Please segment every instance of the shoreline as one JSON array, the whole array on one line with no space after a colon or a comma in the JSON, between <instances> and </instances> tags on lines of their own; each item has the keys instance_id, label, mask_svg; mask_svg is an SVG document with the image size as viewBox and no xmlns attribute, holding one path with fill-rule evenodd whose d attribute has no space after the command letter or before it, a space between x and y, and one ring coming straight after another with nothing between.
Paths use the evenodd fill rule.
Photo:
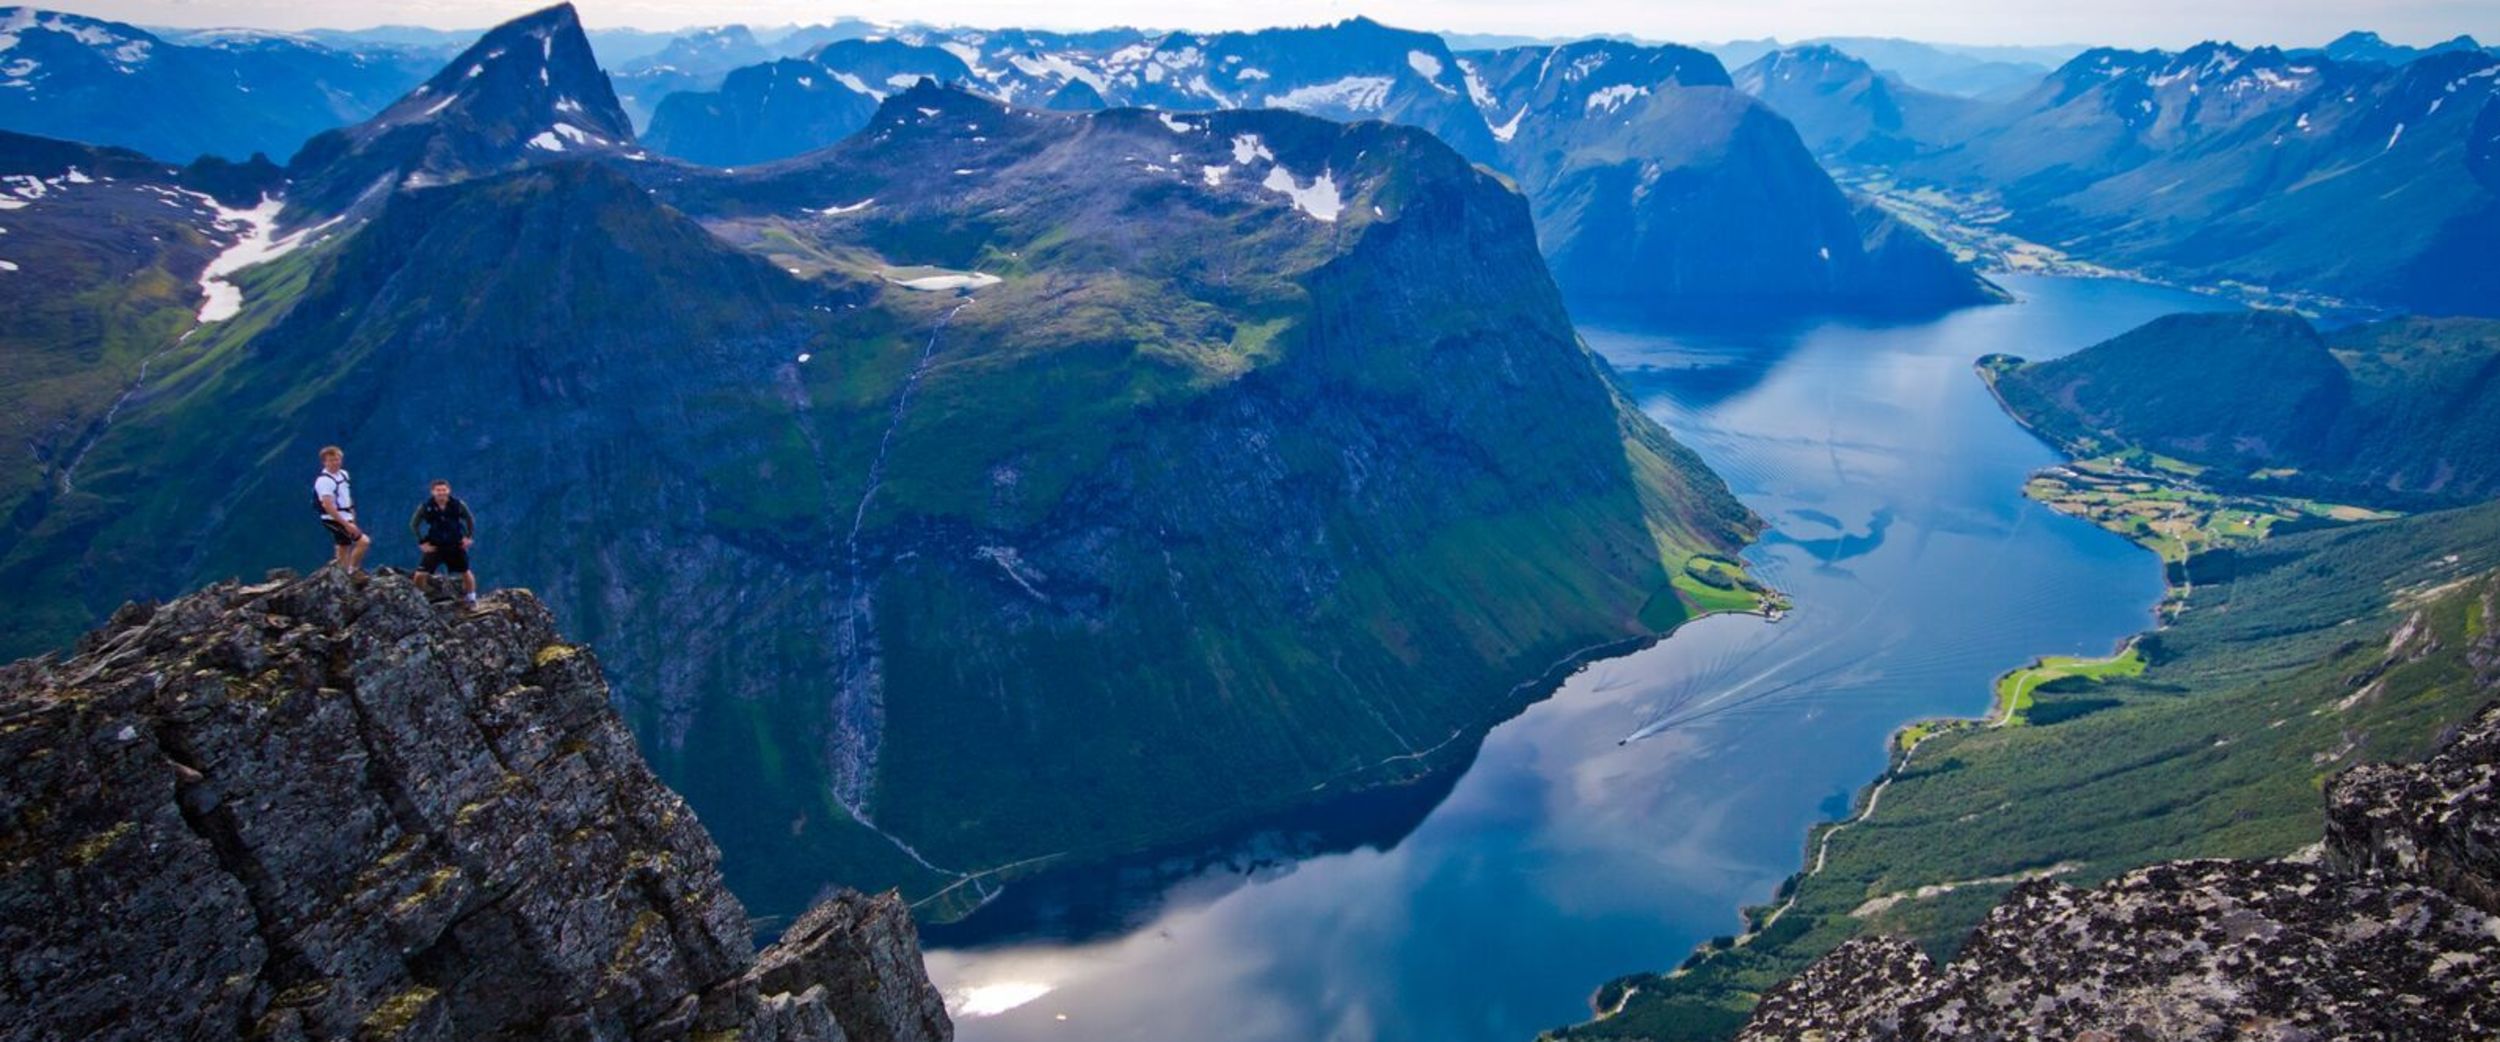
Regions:
<instances>
[{"instance_id":1,"label":"shoreline","mask_svg":"<svg viewBox=\"0 0 2500 1042\"><path fill-rule=\"evenodd\" d=\"M951 947L982 947L1036 935L1008 929L992 934L962 928L978 913L1007 894L1011 886L1059 876L1074 881L1108 870L1131 868L1172 869L1148 888L1162 890L1262 845L1257 841L1282 831L1333 832L1312 824L1329 822L1338 811L1355 808L1354 818L1374 817L1428 793L1390 842L1401 840L1425 819L1472 766L1485 741L1496 730L1557 696L1572 677L1592 664L1648 651L1694 623L1717 616L1752 616L1776 625L1791 607L1789 598L1766 585L1753 607L1701 610L1661 630L1600 642L1575 649L1509 689L1511 695L1534 692L1481 724L1464 725L1436 744L1334 773L1292 799L1252 809L1217 827L1102 855L1072 850L1027 857L997 866L971 869L945 887L911 902L916 913L929 904L924 930L965 935L969 942ZM989 890L978 902L959 911L937 900L973 879L986 880ZM1279 852L1290 861L1358 847L1376 836L1341 844L1324 840L1311 850ZM1373 773L1397 764L1419 765L1408 772ZM1178 827L1186 831L1211 819L1201 818ZM1464 755L1444 752L1464 744Z\"/></svg>"},{"instance_id":2,"label":"shoreline","mask_svg":"<svg viewBox=\"0 0 2500 1042\"><path fill-rule=\"evenodd\" d=\"M1849 814L1808 827L1797 871L1782 881L1772 896L1778 904L1739 906L1744 929L1723 944L1710 940L1696 946L1681 964L1663 973L1628 973L1601 984L1588 998L1591 1024L1619 1015L1640 988L1629 981L1644 976L1671 980L1688 975L1720 952L1744 948L1771 929L1796 904L1804 881L1821 872L1828 860L1829 843L1835 835L1866 820L1875 812L1885 791L1911 763L1918 748L1934 737L1971 728L2005 726L2013 716L2001 693L2006 680L2046 666L2047 655L2037 655L2026 664L2000 672L1990 682L1990 708L1981 715L1924 716L1902 722L1886 735L1887 763L1882 771L1852 792ZM2153 556L2162 573L2163 593L2146 609L2154 625L2122 637L2109 654L2088 662L2113 663L2133 653L2141 640L2168 627L2162 610L2182 589L2157 549L2112 531L2112 535ZM1986 363L1994 354L1974 360L1971 367L2002 414L2071 465L2073 458L2010 408L1998 390L1994 372ZM2092 522L2033 499L2042 509L2087 524Z\"/></svg>"}]
</instances>

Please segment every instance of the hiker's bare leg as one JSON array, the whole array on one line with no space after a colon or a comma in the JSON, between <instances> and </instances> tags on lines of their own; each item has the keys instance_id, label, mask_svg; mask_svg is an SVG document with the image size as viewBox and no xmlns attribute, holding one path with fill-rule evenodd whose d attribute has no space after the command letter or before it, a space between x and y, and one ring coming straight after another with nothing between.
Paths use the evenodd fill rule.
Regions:
<instances>
[{"instance_id":1,"label":"hiker's bare leg","mask_svg":"<svg viewBox=\"0 0 2500 1042\"><path fill-rule=\"evenodd\" d=\"M463 572L463 578L465 591L472 599L476 595L478 584L473 572Z\"/></svg>"},{"instance_id":2,"label":"hiker's bare leg","mask_svg":"<svg viewBox=\"0 0 2500 1042\"><path fill-rule=\"evenodd\" d=\"M360 536L357 541L350 550L348 557L348 569L352 572L361 570L361 563L371 544L369 536Z\"/></svg>"}]
</instances>

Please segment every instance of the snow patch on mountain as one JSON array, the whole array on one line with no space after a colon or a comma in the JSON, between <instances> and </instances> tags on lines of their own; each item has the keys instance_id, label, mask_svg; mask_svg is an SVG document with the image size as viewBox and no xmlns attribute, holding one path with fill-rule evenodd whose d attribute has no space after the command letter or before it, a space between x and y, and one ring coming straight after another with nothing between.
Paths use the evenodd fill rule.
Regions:
<instances>
[{"instance_id":1,"label":"snow patch on mountain","mask_svg":"<svg viewBox=\"0 0 2500 1042\"><path fill-rule=\"evenodd\" d=\"M1498 126L1492 126L1488 123L1491 134L1497 142L1507 144L1513 139L1528 109L1524 103L1505 123Z\"/></svg>"},{"instance_id":2,"label":"snow patch on mountain","mask_svg":"<svg viewBox=\"0 0 2500 1042\"><path fill-rule=\"evenodd\" d=\"M1393 80L1385 76L1349 76L1334 81L1301 87L1280 95L1271 95L1266 100L1266 106L1303 111L1332 108L1356 112L1378 111L1384 107Z\"/></svg>"},{"instance_id":3,"label":"snow patch on mountain","mask_svg":"<svg viewBox=\"0 0 2500 1042\"><path fill-rule=\"evenodd\" d=\"M216 225L239 234L235 242L212 259L202 272L198 283L205 297L198 313L200 323L228 320L239 314L244 300L242 290L228 278L242 269L282 257L318 233L338 223L336 219L281 237L273 235L283 202L267 195L253 208L246 210L231 209L200 196L213 210Z\"/></svg>"},{"instance_id":4,"label":"snow patch on mountain","mask_svg":"<svg viewBox=\"0 0 2500 1042\"><path fill-rule=\"evenodd\" d=\"M1612 114L1636 97L1647 96L1651 91L1645 86L1624 84L1607 87L1591 93L1584 101L1586 115Z\"/></svg>"},{"instance_id":5,"label":"snow patch on mountain","mask_svg":"<svg viewBox=\"0 0 2500 1042\"><path fill-rule=\"evenodd\" d=\"M1469 98L1480 110L1491 110L1499 102L1483 79L1477 65L1461 57L1458 61Z\"/></svg>"},{"instance_id":6,"label":"snow patch on mountain","mask_svg":"<svg viewBox=\"0 0 2500 1042\"><path fill-rule=\"evenodd\" d=\"M1232 143L1232 156L1235 165L1246 165L1255 158L1273 161L1274 156L1264 143L1262 138L1255 134L1241 134L1234 137Z\"/></svg>"},{"instance_id":7,"label":"snow patch on mountain","mask_svg":"<svg viewBox=\"0 0 2500 1042\"><path fill-rule=\"evenodd\" d=\"M1295 177L1280 165L1271 168L1261 186L1287 196L1296 209L1324 222L1334 222L1343 209L1344 202L1330 172L1325 170L1308 186L1300 185Z\"/></svg>"},{"instance_id":8,"label":"snow patch on mountain","mask_svg":"<svg viewBox=\"0 0 2500 1042\"><path fill-rule=\"evenodd\" d=\"M1034 56L1018 54L1009 57L1009 63L1025 75L1039 79L1050 79L1058 83L1073 81L1083 82L1098 92L1107 92L1110 88L1106 79L1099 73L1081 66L1059 53Z\"/></svg>"},{"instance_id":9,"label":"snow patch on mountain","mask_svg":"<svg viewBox=\"0 0 2500 1042\"><path fill-rule=\"evenodd\" d=\"M856 75L849 72L837 71L832 73L835 80L854 92L868 96L880 102L886 97L885 93L871 88ZM899 85L907 88L911 83Z\"/></svg>"}]
</instances>

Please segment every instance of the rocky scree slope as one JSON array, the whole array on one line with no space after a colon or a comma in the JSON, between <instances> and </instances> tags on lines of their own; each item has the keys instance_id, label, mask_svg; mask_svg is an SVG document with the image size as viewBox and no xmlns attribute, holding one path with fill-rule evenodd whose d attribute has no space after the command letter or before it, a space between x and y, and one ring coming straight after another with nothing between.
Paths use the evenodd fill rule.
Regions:
<instances>
[{"instance_id":1,"label":"rocky scree slope","mask_svg":"<svg viewBox=\"0 0 2500 1042\"><path fill-rule=\"evenodd\" d=\"M66 660L30 659L0 670L0 1019L12 1039L171 1038L942 1040L952 1036L941 1002L922 973L912 920L897 897L839 892L815 906L759 957L745 913L720 880L717 850L690 811L639 760L593 655L559 636L548 611L526 591L496 592L473 609L432 604L403 576L352 577L327 569L308 578L216 586L160 606L128 605Z\"/></svg>"},{"instance_id":2,"label":"rocky scree slope","mask_svg":"<svg viewBox=\"0 0 2500 1042\"><path fill-rule=\"evenodd\" d=\"M2185 861L2150 866L2088 891L2042 880L2021 885L1986 919L1948 966L1937 967L1916 944L1892 938L1853 939L1765 995L1742 1039L1900 1039L2089 1038L2442 1039L2489 1036L2500 1029L2500 765L2500 705L2492 705L2423 764L2356 766L2328 784L2324 858L2301 861ZM2468 657L2485 692L2500 690L2500 601L2486 588Z\"/></svg>"}]
</instances>

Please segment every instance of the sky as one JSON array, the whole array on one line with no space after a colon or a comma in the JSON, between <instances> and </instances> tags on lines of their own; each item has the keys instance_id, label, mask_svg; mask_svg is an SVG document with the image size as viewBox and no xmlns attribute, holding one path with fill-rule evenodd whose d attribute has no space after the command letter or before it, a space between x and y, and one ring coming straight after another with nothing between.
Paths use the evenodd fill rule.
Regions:
<instances>
[{"instance_id":1,"label":"sky","mask_svg":"<svg viewBox=\"0 0 2500 1042\"><path fill-rule=\"evenodd\" d=\"M1971 44L2082 43L2176 48L2212 37L2246 44L2317 45L2351 28L2373 28L2394 42L2419 44L2470 32L2487 43L2500 42L2500 0L1541 0L1074 0L817 0L575 0L587 26L662 29L741 22L751 25L822 23L842 16L987 27L1088 28L1118 25L1210 30L1327 23L1359 14L1405 28L1546 36L1622 33L1655 40L1714 42L1736 39L1874 35ZM246 26L277 29L358 28L383 23L479 29L553 1L540 0L223 0L30 0L40 6L154 26Z\"/></svg>"}]
</instances>

